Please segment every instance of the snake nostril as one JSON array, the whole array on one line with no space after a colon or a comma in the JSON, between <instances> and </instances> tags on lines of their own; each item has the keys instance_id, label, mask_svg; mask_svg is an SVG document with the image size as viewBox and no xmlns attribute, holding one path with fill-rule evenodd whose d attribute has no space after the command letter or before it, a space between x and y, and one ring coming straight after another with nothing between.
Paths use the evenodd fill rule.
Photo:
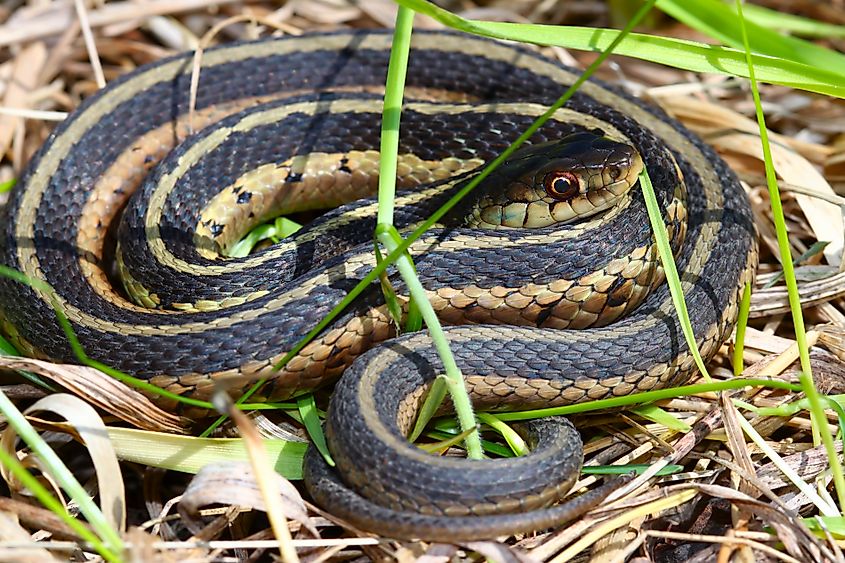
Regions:
<instances>
[{"instance_id":1,"label":"snake nostril","mask_svg":"<svg viewBox=\"0 0 845 563\"><path fill-rule=\"evenodd\" d=\"M620 167L618 166L613 165L609 167L608 168L608 173L611 179L615 181L616 180L622 175L622 171Z\"/></svg>"}]
</instances>

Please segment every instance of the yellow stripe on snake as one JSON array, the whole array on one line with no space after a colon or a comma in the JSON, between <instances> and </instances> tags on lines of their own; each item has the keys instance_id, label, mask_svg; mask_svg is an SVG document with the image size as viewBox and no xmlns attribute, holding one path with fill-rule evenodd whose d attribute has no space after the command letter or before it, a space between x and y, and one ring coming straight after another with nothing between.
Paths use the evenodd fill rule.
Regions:
<instances>
[{"instance_id":1,"label":"yellow stripe on snake","mask_svg":"<svg viewBox=\"0 0 845 563\"><path fill-rule=\"evenodd\" d=\"M365 291L348 310L277 373L272 366L373 268L372 236L376 205L370 198L375 187L383 84L391 36L382 32L346 32L236 44L204 53L195 112L189 113L190 56L180 56L143 67L111 84L63 122L32 161L5 210L0 261L52 286L85 351L93 358L177 393L205 399L221 381L236 395L261 378L269 379L260 396L276 400L337 381L325 429L338 472L311 453L306 462L306 484L319 504L360 527L390 536L441 539L488 537L551 526L574 515L572 505L553 505L568 492L581 464L580 440L572 425L558 418L522 426L534 449L528 456L504 460L459 460L428 455L404 440L427 387L443 369L425 332L396 337L377 283ZM695 336L705 359L712 356L734 325L741 288L754 277L756 242L749 205L734 174L706 145L657 109L598 82L590 80L526 145L410 247L422 283L441 320L476 407L491 410L552 406L664 387L684 381L694 368L665 285L636 178L644 163L653 181L679 267ZM396 224L405 231L421 223L511 142L577 77L576 72L518 47L452 33L431 32L414 35L401 133ZM28 353L69 362L75 359L44 292L4 279L0 283L3 331ZM341 205L291 237L240 260L224 254L244 232L273 215ZM115 255L125 288L115 287L107 263ZM389 275L402 303L407 304L404 282L394 272Z\"/></svg>"}]
</instances>

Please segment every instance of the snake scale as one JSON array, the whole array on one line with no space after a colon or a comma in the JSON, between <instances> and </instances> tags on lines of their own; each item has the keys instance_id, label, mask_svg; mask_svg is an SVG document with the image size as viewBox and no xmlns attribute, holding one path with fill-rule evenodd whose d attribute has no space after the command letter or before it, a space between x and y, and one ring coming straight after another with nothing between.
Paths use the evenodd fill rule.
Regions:
<instances>
[{"instance_id":1,"label":"snake scale","mask_svg":"<svg viewBox=\"0 0 845 563\"><path fill-rule=\"evenodd\" d=\"M260 396L276 400L338 380L327 421L327 437L341 477L312 452L306 458L306 484L318 503L358 526L390 536L447 539L490 536L550 526L571 516L569 505L553 506L572 484L582 459L577 431L559 418L535 422L521 428L534 448L528 456L504 460L461 460L426 455L404 439L426 389L443 367L424 332L396 337L377 284L365 291L347 311L277 373L272 366L373 267L374 189L383 84L391 39L389 33L356 31L267 40L223 46L204 52L194 111L190 111L191 58L186 54L147 65L111 83L65 120L36 154L5 209L0 242L0 262L51 285L89 356L177 393L206 399L221 382L237 395L259 378L269 378ZM439 316L477 408L493 409L549 406L615 396L677 384L695 369L658 264L639 187L629 189L643 161L652 179L676 255L694 331L703 356L709 359L732 329L743 284L752 280L757 248L750 207L736 177L709 147L658 109L592 79L519 152L411 246L419 276ZM449 32L419 32L413 38L401 135L396 225L405 231L419 224L519 135L578 74L523 48ZM44 292L2 278L0 292L3 332L29 354L71 362L74 358ZM246 230L275 214L338 206L291 237L242 259L222 256ZM406 304L404 282L394 273L389 275L402 304ZM113 283L112 255L123 278L123 289Z\"/></svg>"}]
</instances>

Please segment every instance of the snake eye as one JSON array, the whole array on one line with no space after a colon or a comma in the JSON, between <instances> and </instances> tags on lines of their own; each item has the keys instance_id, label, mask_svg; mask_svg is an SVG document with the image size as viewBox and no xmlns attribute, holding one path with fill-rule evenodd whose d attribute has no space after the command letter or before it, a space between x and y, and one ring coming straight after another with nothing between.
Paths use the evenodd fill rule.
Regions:
<instances>
[{"instance_id":1,"label":"snake eye","mask_svg":"<svg viewBox=\"0 0 845 563\"><path fill-rule=\"evenodd\" d=\"M575 197L579 192L579 182L575 174L568 172L553 172L546 175L544 179L544 186L547 194L554 199L566 201Z\"/></svg>"}]
</instances>

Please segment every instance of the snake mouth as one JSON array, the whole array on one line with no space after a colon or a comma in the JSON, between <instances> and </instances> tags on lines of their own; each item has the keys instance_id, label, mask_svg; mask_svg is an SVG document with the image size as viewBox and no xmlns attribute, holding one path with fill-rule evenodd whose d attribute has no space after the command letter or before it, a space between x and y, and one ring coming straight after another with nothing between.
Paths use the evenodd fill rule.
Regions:
<instances>
[{"instance_id":1,"label":"snake mouth","mask_svg":"<svg viewBox=\"0 0 845 563\"><path fill-rule=\"evenodd\" d=\"M636 148L627 142L619 141L594 133L582 132L552 142L535 145L521 150L488 177L479 187L480 194L465 219L467 225L478 228L494 229L513 228L540 228L582 220L608 209L621 199L635 184L644 167L643 160Z\"/></svg>"}]
</instances>

